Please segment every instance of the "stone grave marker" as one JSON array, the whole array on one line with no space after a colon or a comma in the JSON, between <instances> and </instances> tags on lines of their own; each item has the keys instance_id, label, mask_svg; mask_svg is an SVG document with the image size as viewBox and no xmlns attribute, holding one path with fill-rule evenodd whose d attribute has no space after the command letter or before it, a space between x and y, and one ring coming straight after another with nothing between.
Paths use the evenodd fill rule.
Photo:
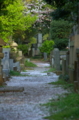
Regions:
<instances>
[{"instance_id":1,"label":"stone grave marker","mask_svg":"<svg viewBox=\"0 0 79 120\"><path fill-rule=\"evenodd\" d=\"M58 48L54 48L53 52L54 58L54 69L55 67L57 71L60 71L60 52Z\"/></svg>"},{"instance_id":2,"label":"stone grave marker","mask_svg":"<svg viewBox=\"0 0 79 120\"><path fill-rule=\"evenodd\" d=\"M67 51L66 56L66 72L68 75L69 71L69 51Z\"/></svg>"},{"instance_id":3,"label":"stone grave marker","mask_svg":"<svg viewBox=\"0 0 79 120\"><path fill-rule=\"evenodd\" d=\"M20 71L20 63L19 62L15 62L13 65L14 70L18 71L19 73Z\"/></svg>"},{"instance_id":4,"label":"stone grave marker","mask_svg":"<svg viewBox=\"0 0 79 120\"><path fill-rule=\"evenodd\" d=\"M41 44L42 42L42 33L38 33L38 37L37 42Z\"/></svg>"},{"instance_id":5,"label":"stone grave marker","mask_svg":"<svg viewBox=\"0 0 79 120\"><path fill-rule=\"evenodd\" d=\"M47 53L44 52L44 60L47 60Z\"/></svg>"},{"instance_id":6,"label":"stone grave marker","mask_svg":"<svg viewBox=\"0 0 79 120\"><path fill-rule=\"evenodd\" d=\"M9 59L10 70L13 71L13 67L14 63L13 64L13 59Z\"/></svg>"},{"instance_id":7,"label":"stone grave marker","mask_svg":"<svg viewBox=\"0 0 79 120\"><path fill-rule=\"evenodd\" d=\"M3 72L7 79L8 79L10 70L10 63L9 59L10 53L10 48L3 48L4 58L2 59L3 71Z\"/></svg>"}]
</instances>

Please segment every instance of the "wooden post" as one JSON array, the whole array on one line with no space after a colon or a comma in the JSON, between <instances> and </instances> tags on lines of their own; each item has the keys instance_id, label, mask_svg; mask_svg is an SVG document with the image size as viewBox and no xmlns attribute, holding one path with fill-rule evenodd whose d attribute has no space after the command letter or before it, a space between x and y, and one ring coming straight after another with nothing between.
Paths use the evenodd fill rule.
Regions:
<instances>
[{"instance_id":1,"label":"wooden post","mask_svg":"<svg viewBox=\"0 0 79 120\"><path fill-rule=\"evenodd\" d=\"M4 54L2 52L2 46L5 46L6 44L0 37L0 85L3 85L4 82L2 70L1 60L4 56Z\"/></svg>"},{"instance_id":2,"label":"wooden post","mask_svg":"<svg viewBox=\"0 0 79 120\"><path fill-rule=\"evenodd\" d=\"M77 70L77 61L75 61L74 64L74 91L77 92L78 88L79 88L77 78L77 73L78 75Z\"/></svg>"}]
</instances>

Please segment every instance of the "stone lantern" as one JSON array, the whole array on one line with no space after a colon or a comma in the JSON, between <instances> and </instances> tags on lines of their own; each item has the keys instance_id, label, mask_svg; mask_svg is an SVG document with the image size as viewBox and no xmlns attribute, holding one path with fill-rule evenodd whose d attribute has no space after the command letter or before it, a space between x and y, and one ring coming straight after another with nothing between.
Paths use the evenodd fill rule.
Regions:
<instances>
[{"instance_id":1,"label":"stone lantern","mask_svg":"<svg viewBox=\"0 0 79 120\"><path fill-rule=\"evenodd\" d=\"M6 44L0 37L0 85L3 85L4 82L2 70L1 60L4 56L4 54L2 52L2 46L5 46Z\"/></svg>"},{"instance_id":2,"label":"stone lantern","mask_svg":"<svg viewBox=\"0 0 79 120\"><path fill-rule=\"evenodd\" d=\"M18 45L17 43L13 41L10 46L12 47L10 48L13 48L16 54Z\"/></svg>"}]
</instances>

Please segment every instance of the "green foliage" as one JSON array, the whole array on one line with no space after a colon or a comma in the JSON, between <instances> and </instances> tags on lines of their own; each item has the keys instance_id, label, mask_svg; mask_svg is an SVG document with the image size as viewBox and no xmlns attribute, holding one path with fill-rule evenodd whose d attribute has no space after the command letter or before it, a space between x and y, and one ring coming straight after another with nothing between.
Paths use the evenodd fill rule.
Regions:
<instances>
[{"instance_id":1,"label":"green foliage","mask_svg":"<svg viewBox=\"0 0 79 120\"><path fill-rule=\"evenodd\" d=\"M68 42L68 38L71 31L72 25L70 22L63 20L55 21L54 19L51 23L50 34L50 38L54 40L55 42L55 47L58 47L60 50L65 48L67 46Z\"/></svg>"},{"instance_id":2,"label":"green foliage","mask_svg":"<svg viewBox=\"0 0 79 120\"><path fill-rule=\"evenodd\" d=\"M46 52L48 54L53 50L54 42L53 40L48 40L50 41L47 40L43 42L41 47L39 48L42 53Z\"/></svg>"},{"instance_id":3,"label":"green foliage","mask_svg":"<svg viewBox=\"0 0 79 120\"><path fill-rule=\"evenodd\" d=\"M54 47L56 48L59 48L59 50L63 50L66 49L66 48L68 45L69 40L65 38L66 39L62 38L64 39L57 39L56 38L55 43Z\"/></svg>"},{"instance_id":4,"label":"green foliage","mask_svg":"<svg viewBox=\"0 0 79 120\"><path fill-rule=\"evenodd\" d=\"M59 77L59 79L64 79L62 80L68 81L69 79L69 75L62 75L62 73Z\"/></svg>"},{"instance_id":5,"label":"green foliage","mask_svg":"<svg viewBox=\"0 0 79 120\"><path fill-rule=\"evenodd\" d=\"M24 65L27 67L37 67L37 65L31 62L26 60Z\"/></svg>"},{"instance_id":6,"label":"green foliage","mask_svg":"<svg viewBox=\"0 0 79 120\"><path fill-rule=\"evenodd\" d=\"M55 68L51 68L47 71L44 71L47 73L56 71L56 69Z\"/></svg>"},{"instance_id":7,"label":"green foliage","mask_svg":"<svg viewBox=\"0 0 79 120\"><path fill-rule=\"evenodd\" d=\"M51 17L52 16L54 20L62 20L60 19L66 20L70 20L69 14L70 16L70 11L63 9L59 8L57 9L53 12L51 13ZM69 18L68 19L68 17L69 17Z\"/></svg>"},{"instance_id":8,"label":"green foliage","mask_svg":"<svg viewBox=\"0 0 79 120\"><path fill-rule=\"evenodd\" d=\"M43 40L47 40L49 38L49 34L48 33L43 36Z\"/></svg>"},{"instance_id":9,"label":"green foliage","mask_svg":"<svg viewBox=\"0 0 79 120\"><path fill-rule=\"evenodd\" d=\"M10 48L10 46L8 45L4 46L2 47L4 48Z\"/></svg>"},{"instance_id":10,"label":"green foliage","mask_svg":"<svg viewBox=\"0 0 79 120\"><path fill-rule=\"evenodd\" d=\"M57 11L56 9L52 14L52 15L55 20L64 19L75 22L79 22L77 21L78 19L78 6L79 0L43 0L45 1L49 4L53 6L57 7Z\"/></svg>"},{"instance_id":11,"label":"green foliage","mask_svg":"<svg viewBox=\"0 0 79 120\"><path fill-rule=\"evenodd\" d=\"M14 71L10 71L10 75L13 76L20 76L21 75L20 72Z\"/></svg>"},{"instance_id":12,"label":"green foliage","mask_svg":"<svg viewBox=\"0 0 79 120\"><path fill-rule=\"evenodd\" d=\"M25 44L19 44L17 48L22 51L25 56L28 52L28 46Z\"/></svg>"},{"instance_id":13,"label":"green foliage","mask_svg":"<svg viewBox=\"0 0 79 120\"><path fill-rule=\"evenodd\" d=\"M26 11L26 9L23 4L22 0L15 0L17 1L13 1L12 5L11 3L7 3L9 4L4 6L6 6L5 9L7 12L5 15L3 13L0 17L0 29L1 27L0 32L0 36L6 41L4 42L8 42L9 41L9 37L12 36L13 36L13 35L16 31L17 30L25 31L26 30L30 28L35 21L36 20L36 16L33 16L30 14L25 15L24 11Z\"/></svg>"},{"instance_id":14,"label":"green foliage","mask_svg":"<svg viewBox=\"0 0 79 120\"><path fill-rule=\"evenodd\" d=\"M57 38L61 39L64 38L68 38L69 35L71 31L72 24L67 21L62 20L56 21L55 20L51 22L50 36L53 40L57 39Z\"/></svg>"},{"instance_id":15,"label":"green foliage","mask_svg":"<svg viewBox=\"0 0 79 120\"><path fill-rule=\"evenodd\" d=\"M53 101L55 100L51 100L47 105L46 103L46 107L50 108L49 109L49 112L50 116L46 117L46 119L51 120L77 120L79 117L79 95L75 93L72 93L68 94L68 95L64 97L59 97L57 100Z\"/></svg>"}]
</instances>

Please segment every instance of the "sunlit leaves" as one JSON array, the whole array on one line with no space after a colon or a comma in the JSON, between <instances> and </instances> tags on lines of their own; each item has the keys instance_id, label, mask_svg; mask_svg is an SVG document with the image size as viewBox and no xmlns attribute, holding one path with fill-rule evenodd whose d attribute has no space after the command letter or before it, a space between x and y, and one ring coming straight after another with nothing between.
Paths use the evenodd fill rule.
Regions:
<instances>
[{"instance_id":1,"label":"sunlit leaves","mask_svg":"<svg viewBox=\"0 0 79 120\"><path fill-rule=\"evenodd\" d=\"M19 30L24 31L30 28L33 23L35 22L36 18L36 16L32 16L31 14L25 14L24 11L27 10L24 6L21 0L15 0L12 4L10 3L7 7L6 5L7 14L5 15L0 16L0 27L1 25L0 35L4 40L8 42L9 38L9 36L12 36L14 34L16 30Z\"/></svg>"}]
</instances>

